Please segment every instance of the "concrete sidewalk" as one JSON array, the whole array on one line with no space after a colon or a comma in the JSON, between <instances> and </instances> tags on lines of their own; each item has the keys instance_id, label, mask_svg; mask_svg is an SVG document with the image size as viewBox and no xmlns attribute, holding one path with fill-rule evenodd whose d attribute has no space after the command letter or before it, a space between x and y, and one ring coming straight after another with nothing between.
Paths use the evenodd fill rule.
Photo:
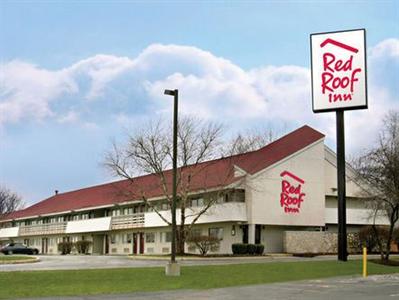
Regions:
<instances>
[{"instance_id":1,"label":"concrete sidewalk","mask_svg":"<svg viewBox=\"0 0 399 300\"><path fill-rule=\"evenodd\" d=\"M311 280L292 282L223 288L206 290L183 290L155 292L124 294L87 296L77 297L61 297L41 298L45 299L72 300L89 300L102 299L125 300L129 299L142 300L181 300L185 299L189 300L196 299L203 300L207 299L224 300L240 300L244 299L257 300L270 300L274 299L285 300L322 300L326 299L355 300L380 300L399 299L399 274L393 275L379 275L371 276L365 279L358 277L343 277L315 280Z\"/></svg>"}]
</instances>

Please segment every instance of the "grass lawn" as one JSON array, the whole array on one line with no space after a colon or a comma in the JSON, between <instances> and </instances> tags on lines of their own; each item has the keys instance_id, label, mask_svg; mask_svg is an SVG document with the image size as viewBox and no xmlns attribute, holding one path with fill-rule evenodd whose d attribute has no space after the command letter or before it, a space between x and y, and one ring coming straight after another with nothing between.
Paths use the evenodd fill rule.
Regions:
<instances>
[{"instance_id":1,"label":"grass lawn","mask_svg":"<svg viewBox=\"0 0 399 300\"><path fill-rule=\"evenodd\" d=\"M0 298L33 297L71 295L86 295L136 292L141 291L153 291L177 289L204 289L243 285L258 284L349 275L361 275L361 261L349 261L345 263L334 261L315 261L311 262L283 262L256 264L221 265L215 266L188 266L182 267L182 277L165 277L163 268L136 268L114 269L81 270L13 272L0 272ZM399 268L369 263L368 268L369 274L379 274L399 272Z\"/></svg>"},{"instance_id":2,"label":"grass lawn","mask_svg":"<svg viewBox=\"0 0 399 300\"><path fill-rule=\"evenodd\" d=\"M6 255L1 255L0 258L0 263L3 262L12 261L25 260L30 259L34 259L34 257L24 256L10 255L4 256Z\"/></svg>"}]
</instances>

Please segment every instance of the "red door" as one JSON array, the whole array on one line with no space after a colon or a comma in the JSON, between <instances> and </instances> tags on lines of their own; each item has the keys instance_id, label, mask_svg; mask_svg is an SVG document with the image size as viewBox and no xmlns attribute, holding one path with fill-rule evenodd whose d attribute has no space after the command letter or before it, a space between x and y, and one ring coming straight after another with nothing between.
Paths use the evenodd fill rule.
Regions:
<instances>
[{"instance_id":1,"label":"red door","mask_svg":"<svg viewBox=\"0 0 399 300\"><path fill-rule=\"evenodd\" d=\"M133 242L133 254L137 254L137 233L133 233L133 240L132 238Z\"/></svg>"},{"instance_id":2,"label":"red door","mask_svg":"<svg viewBox=\"0 0 399 300\"><path fill-rule=\"evenodd\" d=\"M141 232L140 235L140 254L144 254L144 233Z\"/></svg>"}]
</instances>

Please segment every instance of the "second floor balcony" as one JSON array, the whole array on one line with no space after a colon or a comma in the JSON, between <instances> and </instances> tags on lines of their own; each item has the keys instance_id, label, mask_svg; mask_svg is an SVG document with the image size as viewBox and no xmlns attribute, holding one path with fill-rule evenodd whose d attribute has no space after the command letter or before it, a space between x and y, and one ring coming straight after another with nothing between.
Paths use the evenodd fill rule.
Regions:
<instances>
[{"instance_id":1,"label":"second floor balcony","mask_svg":"<svg viewBox=\"0 0 399 300\"><path fill-rule=\"evenodd\" d=\"M66 225L67 227L67 222L60 222L56 223L38 224L23 226L21 226L19 230L19 236L43 235L60 234L65 233Z\"/></svg>"},{"instance_id":2,"label":"second floor balcony","mask_svg":"<svg viewBox=\"0 0 399 300\"><path fill-rule=\"evenodd\" d=\"M116 216L112 217L112 222L111 227L113 230L118 229L126 229L133 228L144 227L145 221L144 223L145 217L145 213L134 213L136 214L124 215Z\"/></svg>"}]
</instances>

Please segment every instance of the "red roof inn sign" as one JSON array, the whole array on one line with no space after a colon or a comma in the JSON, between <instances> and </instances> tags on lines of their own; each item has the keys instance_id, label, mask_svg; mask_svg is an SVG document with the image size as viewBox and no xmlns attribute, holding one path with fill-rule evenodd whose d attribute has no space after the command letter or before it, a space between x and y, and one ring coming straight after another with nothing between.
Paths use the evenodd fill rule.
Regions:
<instances>
[{"instance_id":1,"label":"red roof inn sign","mask_svg":"<svg viewBox=\"0 0 399 300\"><path fill-rule=\"evenodd\" d=\"M312 94L312 107L314 113L332 111L336 111L337 151L338 227L338 259L342 261L347 261L346 208L345 143L344 124L344 110L367 108L367 91L365 29L359 29L355 30L339 31L334 32L310 34L311 50Z\"/></svg>"},{"instance_id":2,"label":"red roof inn sign","mask_svg":"<svg viewBox=\"0 0 399 300\"><path fill-rule=\"evenodd\" d=\"M365 30L355 30L325 33L311 34L311 54L312 88L313 112L321 112L342 109L356 109L367 108L366 60L365 43Z\"/></svg>"}]
</instances>

